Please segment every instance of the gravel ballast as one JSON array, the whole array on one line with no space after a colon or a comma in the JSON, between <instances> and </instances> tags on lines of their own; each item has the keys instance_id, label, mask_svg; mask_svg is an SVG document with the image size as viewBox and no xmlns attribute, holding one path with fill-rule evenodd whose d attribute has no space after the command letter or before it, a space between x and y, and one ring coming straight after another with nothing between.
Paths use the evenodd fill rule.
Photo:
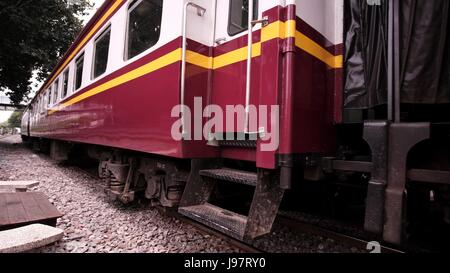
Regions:
<instances>
[{"instance_id":1,"label":"gravel ballast","mask_svg":"<svg viewBox=\"0 0 450 273\"><path fill-rule=\"evenodd\" d=\"M58 222L57 227L64 230L64 238L56 244L33 251L40 253L238 253L242 251L221 238L201 232L194 227L175 218L165 215L158 210L150 207L146 202L138 203L131 206L124 206L119 203L110 201L107 196L94 185L100 182L78 168L52 161L47 155L34 153L23 145L19 136L0 138L0 181L40 181L39 186L31 190L44 192L50 200L64 215ZM286 227L276 224L273 233L256 241L254 245L265 251L281 253L299 253L360 252L356 249L344 246L332 240L313 235L293 232Z\"/></svg>"}]
</instances>

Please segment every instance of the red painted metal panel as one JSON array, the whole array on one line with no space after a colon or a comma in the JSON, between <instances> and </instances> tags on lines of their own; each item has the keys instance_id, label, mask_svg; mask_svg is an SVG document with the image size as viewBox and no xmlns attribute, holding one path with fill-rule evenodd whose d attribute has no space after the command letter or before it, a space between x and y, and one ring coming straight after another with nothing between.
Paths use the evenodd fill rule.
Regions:
<instances>
[{"instance_id":1,"label":"red painted metal panel","mask_svg":"<svg viewBox=\"0 0 450 273\"><path fill-rule=\"evenodd\" d=\"M207 146L205 141L190 141L178 142L172 139L171 133L172 125L179 118L171 118L171 109L180 102L180 61L154 72L81 101L51 115L43 117L32 129L32 135L49 138L108 146L174 157L187 158L215 157L220 155L220 151L214 147ZM257 150L248 150L224 149L221 154L223 157L257 162L259 168L276 168L276 154L313 153L328 153L333 151L335 138L334 123L341 119L342 97L342 69L331 69L320 60L297 48L295 54L294 94L287 101L294 100L293 120L280 120L281 124L293 124L283 129L280 150L272 152L261 152L261 141ZM216 104L220 106L245 104L246 60L213 70L188 64L186 82L186 103L193 109L193 97L202 97L203 105ZM257 105L278 105L282 102L283 81L287 75L283 67L283 51L288 43L293 43L293 39L274 39L261 44L261 56L253 59L251 104ZM181 39L179 38L135 62L115 72L96 83L67 98L65 102L123 74L133 70L181 47ZM246 35L214 48L215 49L189 40L188 49L206 56L218 56L247 46ZM332 45L320 34L297 17L297 29L334 54L342 54L342 45ZM271 22L291 20L295 17L295 5L287 8L278 7L266 12ZM254 42L260 42L261 31L255 31ZM286 141L290 136L292 139L293 147ZM273 131L269 124L268 130Z\"/></svg>"},{"instance_id":2,"label":"red painted metal panel","mask_svg":"<svg viewBox=\"0 0 450 273\"><path fill-rule=\"evenodd\" d=\"M182 157L181 143L174 141L171 136L171 128L176 119L171 117L171 108L179 103L179 62L120 86L116 87L68 107L46 118L51 125L47 131L40 134L41 136L86 143L96 144L170 156L177 157Z\"/></svg>"},{"instance_id":3,"label":"red painted metal panel","mask_svg":"<svg viewBox=\"0 0 450 273\"><path fill-rule=\"evenodd\" d=\"M244 149L238 148L226 147L221 149L221 153L220 154L221 158L222 158L247 161L253 162L257 161L256 154L254 150L252 149Z\"/></svg>"},{"instance_id":4,"label":"red painted metal panel","mask_svg":"<svg viewBox=\"0 0 450 273\"><path fill-rule=\"evenodd\" d=\"M213 71L210 69L203 68L192 64L187 64L186 69L185 103L192 110L191 117L192 124L190 129L192 141L183 141L182 145L183 149L183 158L213 158L219 156L219 151L216 147L208 146L207 141L203 136L203 133L200 137L204 140L196 140L194 132L195 128L195 119L197 119L194 110L194 98L202 98L202 109L196 109L200 110L198 120L197 122L201 123L202 130L206 121L203 117L203 110L209 103L209 95L211 91L211 82ZM212 56L213 51L212 48L191 40L188 40L188 50L199 53L208 57Z\"/></svg>"},{"instance_id":5,"label":"red painted metal panel","mask_svg":"<svg viewBox=\"0 0 450 273\"><path fill-rule=\"evenodd\" d=\"M260 83L259 96L259 101L258 105L264 105L271 106L280 104L282 88L282 73L283 69L282 64L282 58L281 49L283 41L279 39L273 39L262 44L261 53L261 72L259 79ZM261 168L272 169L276 168L276 154L281 150L269 151L262 151L262 144L268 144L269 141L264 141L260 140L258 143L257 156L257 166ZM269 22L275 22L279 20L285 21L285 9L281 7L278 7L262 14L269 17ZM272 128L271 121L272 117L269 110L266 132L273 132L274 128ZM279 139L280 145L283 145L283 139ZM280 131L280 137L283 132ZM282 122L280 119L279 124Z\"/></svg>"},{"instance_id":6,"label":"red painted metal panel","mask_svg":"<svg viewBox=\"0 0 450 273\"><path fill-rule=\"evenodd\" d=\"M293 153L320 153L324 154L332 152L334 147L333 145L336 136L333 122L331 121L332 109L329 104L329 98L332 98L334 91L327 88L327 65L303 51L297 49L296 60L296 73L295 84L294 107L294 121L293 132L294 140Z\"/></svg>"}]
</instances>

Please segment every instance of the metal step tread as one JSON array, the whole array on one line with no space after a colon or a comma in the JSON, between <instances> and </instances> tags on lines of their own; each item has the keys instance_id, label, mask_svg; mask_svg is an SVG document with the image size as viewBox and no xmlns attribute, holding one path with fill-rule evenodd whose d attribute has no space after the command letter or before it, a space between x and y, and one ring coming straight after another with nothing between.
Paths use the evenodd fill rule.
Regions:
<instances>
[{"instance_id":1,"label":"metal step tread","mask_svg":"<svg viewBox=\"0 0 450 273\"><path fill-rule=\"evenodd\" d=\"M239 148L256 148L257 146L257 141L255 140L220 140L218 142L220 146L236 147Z\"/></svg>"},{"instance_id":2,"label":"metal step tread","mask_svg":"<svg viewBox=\"0 0 450 273\"><path fill-rule=\"evenodd\" d=\"M241 240L243 240L246 228L247 222L247 217L227 210L221 208L208 203L204 203L206 204L188 207L183 207L179 208L179 213L189 218L197 221L211 228L213 228L234 238Z\"/></svg>"},{"instance_id":3,"label":"metal step tread","mask_svg":"<svg viewBox=\"0 0 450 273\"><path fill-rule=\"evenodd\" d=\"M256 187L258 179L257 173L239 170L224 168L220 169L201 170L199 175L203 176L220 180L223 180L241 184L252 186Z\"/></svg>"}]
</instances>

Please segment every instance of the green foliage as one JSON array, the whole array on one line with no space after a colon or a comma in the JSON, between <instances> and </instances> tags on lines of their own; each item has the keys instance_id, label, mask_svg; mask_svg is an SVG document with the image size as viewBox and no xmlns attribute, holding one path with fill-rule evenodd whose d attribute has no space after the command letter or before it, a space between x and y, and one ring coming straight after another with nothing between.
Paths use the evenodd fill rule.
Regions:
<instances>
[{"instance_id":1,"label":"green foliage","mask_svg":"<svg viewBox=\"0 0 450 273\"><path fill-rule=\"evenodd\" d=\"M7 128L15 128L19 127L20 129L21 125L22 115L23 115L22 111L16 111L12 113L12 114L8 120L9 121L3 122L5 123L0 124L0 127Z\"/></svg>"},{"instance_id":2,"label":"green foliage","mask_svg":"<svg viewBox=\"0 0 450 273\"><path fill-rule=\"evenodd\" d=\"M8 124L10 128L22 127L21 126L22 114L24 114L20 111L15 111L8 120Z\"/></svg>"},{"instance_id":3,"label":"green foliage","mask_svg":"<svg viewBox=\"0 0 450 273\"><path fill-rule=\"evenodd\" d=\"M92 6L88 0L71 1L67 0L0 0L0 7L0 90L13 90L6 93L14 104L19 104L31 90L31 79L33 71L38 70L38 80L44 80L54 68L59 60L71 44L82 27L82 22L77 16L83 15L86 9ZM69 1L74 3L69 5Z\"/></svg>"}]
</instances>

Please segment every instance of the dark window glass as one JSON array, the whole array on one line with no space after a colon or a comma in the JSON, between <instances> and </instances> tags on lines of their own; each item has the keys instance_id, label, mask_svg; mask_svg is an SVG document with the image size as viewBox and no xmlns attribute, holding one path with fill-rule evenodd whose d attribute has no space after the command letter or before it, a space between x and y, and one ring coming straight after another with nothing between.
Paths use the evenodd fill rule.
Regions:
<instances>
[{"instance_id":1,"label":"dark window glass","mask_svg":"<svg viewBox=\"0 0 450 273\"><path fill-rule=\"evenodd\" d=\"M55 85L54 83L53 99L53 103L56 103L58 99L59 84L59 80L56 80Z\"/></svg>"},{"instance_id":2,"label":"dark window glass","mask_svg":"<svg viewBox=\"0 0 450 273\"><path fill-rule=\"evenodd\" d=\"M144 0L140 1L136 1L130 6L129 13L127 47L127 59L130 59L148 49L158 42L160 35L162 16L163 0Z\"/></svg>"},{"instance_id":3,"label":"dark window glass","mask_svg":"<svg viewBox=\"0 0 450 273\"><path fill-rule=\"evenodd\" d=\"M69 74L69 70L66 70L63 75L63 89L62 98L65 98L67 96L68 92L68 86Z\"/></svg>"},{"instance_id":4,"label":"dark window glass","mask_svg":"<svg viewBox=\"0 0 450 273\"><path fill-rule=\"evenodd\" d=\"M248 29L248 18L249 0L230 0L230 11L228 28L228 32L230 36L232 36L242 32ZM256 20L258 19L258 0L254 0L254 8L253 19Z\"/></svg>"},{"instance_id":5,"label":"dark window glass","mask_svg":"<svg viewBox=\"0 0 450 273\"><path fill-rule=\"evenodd\" d=\"M51 89L48 89L47 92L48 106L52 105L51 104L52 93Z\"/></svg>"},{"instance_id":6,"label":"dark window glass","mask_svg":"<svg viewBox=\"0 0 450 273\"><path fill-rule=\"evenodd\" d=\"M84 59L84 55L83 53L76 61L75 79L75 90L77 90L81 87L82 81L83 67Z\"/></svg>"},{"instance_id":7,"label":"dark window glass","mask_svg":"<svg viewBox=\"0 0 450 273\"><path fill-rule=\"evenodd\" d=\"M103 33L98 39L95 43L94 62L94 70L93 74L94 78L95 78L101 75L106 71L108 59L110 40L110 36L111 32L109 28L108 30Z\"/></svg>"}]
</instances>

